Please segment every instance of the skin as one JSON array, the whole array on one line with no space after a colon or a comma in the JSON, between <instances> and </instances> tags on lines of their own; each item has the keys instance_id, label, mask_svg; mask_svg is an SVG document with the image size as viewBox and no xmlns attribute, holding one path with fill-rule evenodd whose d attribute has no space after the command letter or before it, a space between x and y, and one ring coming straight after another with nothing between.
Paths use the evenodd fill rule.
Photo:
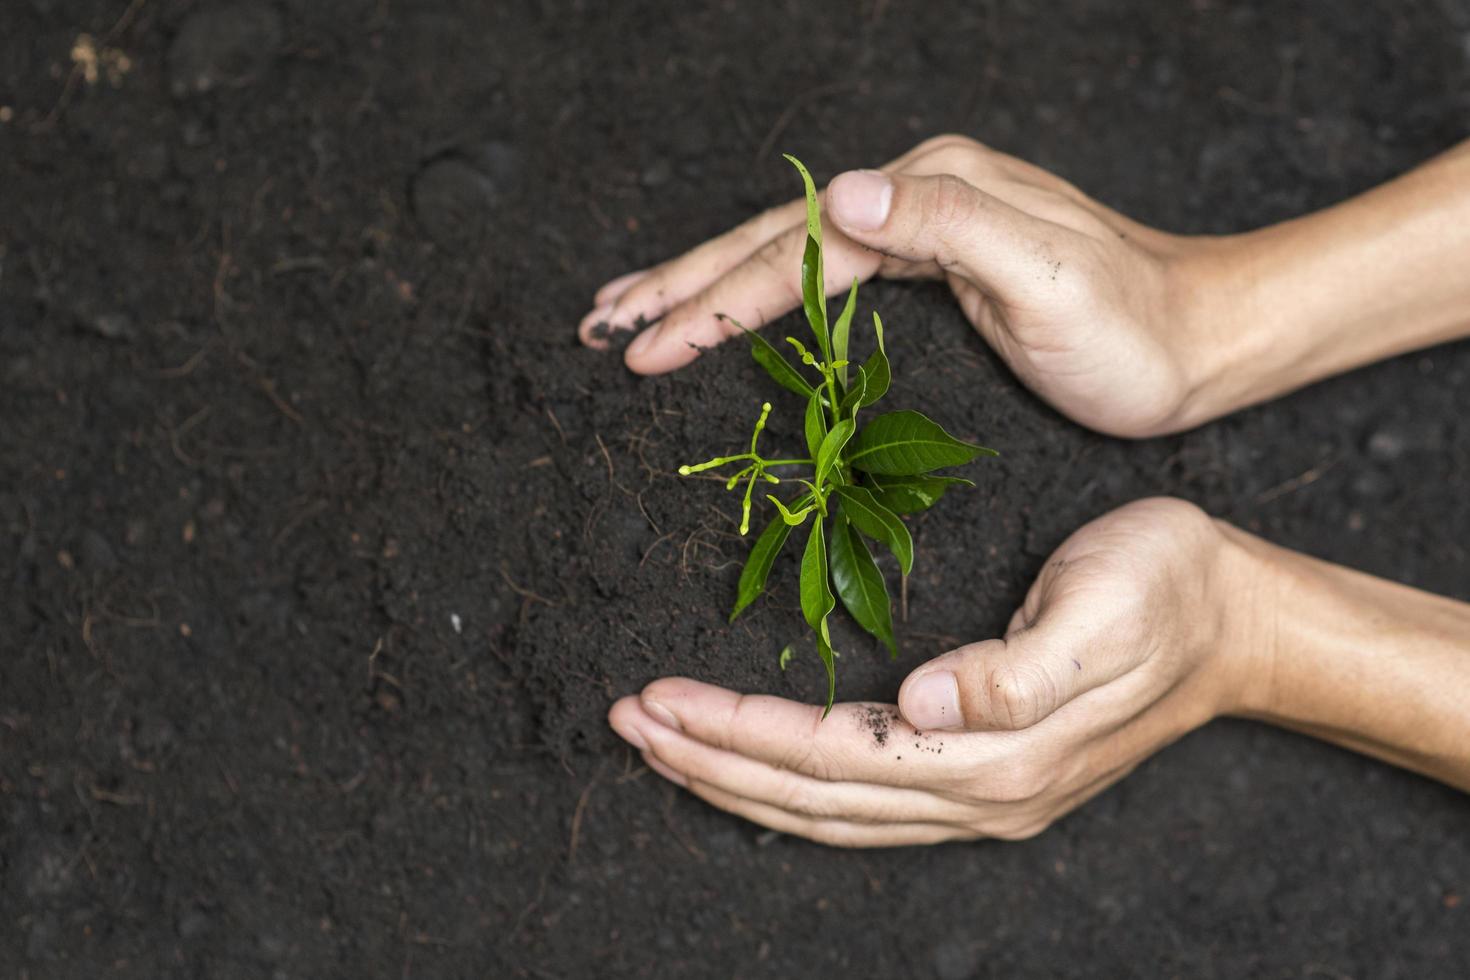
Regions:
<instances>
[{"instance_id":1,"label":"skin","mask_svg":"<svg viewBox=\"0 0 1470 980\"><path fill-rule=\"evenodd\" d=\"M718 806L772 828L842 846L892 846L962 838L1031 836L1119 779L1162 746L1224 714L1249 717L1300 730L1470 791L1470 607L1277 548L1174 499L1132 503L1081 528L1053 554L1003 638L968 644L918 668L900 687L897 706L840 704L823 723L820 708L670 677L612 706L610 723L657 772ZM933 139L881 169L840 174L826 190L827 287L835 295L857 275L946 280L968 319L1029 388L1080 424L1125 438L1175 432L1375 360L1470 333L1470 142L1359 198L1304 218L1236 236L1187 238L1144 227L1092 201L1053 175L963 137ZM661 266L619 278L601 289L580 330L596 346L596 326L657 321L626 350L628 367L643 374L676 370L730 335L721 312L755 328L797 307L804 210L797 200Z\"/></svg>"}]
</instances>

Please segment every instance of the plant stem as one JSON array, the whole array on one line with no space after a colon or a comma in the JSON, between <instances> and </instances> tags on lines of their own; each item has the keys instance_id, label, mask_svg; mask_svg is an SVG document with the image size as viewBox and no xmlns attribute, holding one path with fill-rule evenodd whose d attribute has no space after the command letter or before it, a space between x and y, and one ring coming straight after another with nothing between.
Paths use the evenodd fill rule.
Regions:
<instances>
[{"instance_id":1,"label":"plant stem","mask_svg":"<svg viewBox=\"0 0 1470 980\"><path fill-rule=\"evenodd\" d=\"M716 458L694 465L681 466L678 471L682 475L690 475L737 461L756 458L752 452L736 455Z\"/></svg>"}]
</instances>

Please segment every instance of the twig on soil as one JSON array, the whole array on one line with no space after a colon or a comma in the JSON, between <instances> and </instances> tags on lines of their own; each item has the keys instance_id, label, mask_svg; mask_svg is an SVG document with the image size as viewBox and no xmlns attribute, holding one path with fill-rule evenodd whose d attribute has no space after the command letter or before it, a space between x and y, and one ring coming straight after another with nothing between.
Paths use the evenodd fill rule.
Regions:
<instances>
[{"instance_id":1,"label":"twig on soil","mask_svg":"<svg viewBox=\"0 0 1470 980\"><path fill-rule=\"evenodd\" d=\"M530 590L519 586L510 576L506 567L503 564L500 570L502 577L510 589L518 595L527 600L541 603L549 607L555 608L559 604Z\"/></svg>"},{"instance_id":2,"label":"twig on soil","mask_svg":"<svg viewBox=\"0 0 1470 980\"><path fill-rule=\"evenodd\" d=\"M381 680L389 684L401 692L405 690L401 681L393 675L376 667L376 659L382 650L383 644L382 638L378 637L368 659L368 688L372 687L375 681Z\"/></svg>"},{"instance_id":3,"label":"twig on soil","mask_svg":"<svg viewBox=\"0 0 1470 980\"><path fill-rule=\"evenodd\" d=\"M647 766L640 766L634 770L633 766L634 752L630 746L623 745L625 760L623 773L614 782L619 785L640 779L652 771Z\"/></svg>"},{"instance_id":4,"label":"twig on soil","mask_svg":"<svg viewBox=\"0 0 1470 980\"><path fill-rule=\"evenodd\" d=\"M181 443L182 437L208 417L212 411L212 406L207 405L176 427L169 426L165 423L168 433L171 449L176 458L183 464L192 468L196 468L201 465L202 461L191 456L182 449Z\"/></svg>"},{"instance_id":5,"label":"twig on soil","mask_svg":"<svg viewBox=\"0 0 1470 980\"><path fill-rule=\"evenodd\" d=\"M328 507L326 500L320 499L313 501L291 517L273 537L271 544L273 550L278 551L294 531L304 523Z\"/></svg>"},{"instance_id":6,"label":"twig on soil","mask_svg":"<svg viewBox=\"0 0 1470 980\"><path fill-rule=\"evenodd\" d=\"M155 377L162 379L173 379L185 377L192 373L204 359L214 342L212 338L179 366L172 368L163 368L154 372Z\"/></svg>"},{"instance_id":7,"label":"twig on soil","mask_svg":"<svg viewBox=\"0 0 1470 980\"><path fill-rule=\"evenodd\" d=\"M568 442L566 434L556 416L551 408L548 405L545 409L545 413L555 429L562 444L567 446Z\"/></svg>"},{"instance_id":8,"label":"twig on soil","mask_svg":"<svg viewBox=\"0 0 1470 980\"><path fill-rule=\"evenodd\" d=\"M752 163L756 165L765 164L779 138L801 110L808 104L819 99L851 89L866 89L866 83L860 80L847 80L830 83L810 89L796 96L781 114L760 144Z\"/></svg>"},{"instance_id":9,"label":"twig on soil","mask_svg":"<svg viewBox=\"0 0 1470 980\"><path fill-rule=\"evenodd\" d=\"M311 255L312 256L290 257L279 260L270 268L270 273L274 276L290 273L305 271L317 271L327 269L326 259L321 256Z\"/></svg>"},{"instance_id":10,"label":"twig on soil","mask_svg":"<svg viewBox=\"0 0 1470 980\"><path fill-rule=\"evenodd\" d=\"M528 916L539 907L545 895L548 878L551 872L552 868L548 865L542 874L536 897L522 910L511 933L512 937L519 935Z\"/></svg>"},{"instance_id":11,"label":"twig on soil","mask_svg":"<svg viewBox=\"0 0 1470 980\"><path fill-rule=\"evenodd\" d=\"M709 547L722 556L723 552L720 548L703 540L702 535L706 533L735 540L739 535L722 531L706 522L701 522L686 540L681 551L681 557L679 567L682 576L687 580L689 576L690 563L689 558L691 551L701 547ZM736 561L726 561L718 564L707 564L702 567L709 571L716 571L740 563ZM720 520L733 524L733 519L712 507L710 508Z\"/></svg>"},{"instance_id":12,"label":"twig on soil","mask_svg":"<svg viewBox=\"0 0 1470 980\"><path fill-rule=\"evenodd\" d=\"M627 635L646 650L653 654L653 647L649 643L630 628L624 624L619 623L619 628L623 630Z\"/></svg>"},{"instance_id":13,"label":"twig on soil","mask_svg":"<svg viewBox=\"0 0 1470 980\"><path fill-rule=\"evenodd\" d=\"M233 305L233 299L225 289L225 280L230 268L232 257L229 248L229 228L227 223L221 222L221 253L212 285L213 306L216 325L221 331L225 331L224 312L227 307Z\"/></svg>"},{"instance_id":14,"label":"twig on soil","mask_svg":"<svg viewBox=\"0 0 1470 980\"><path fill-rule=\"evenodd\" d=\"M1329 459L1305 471L1297 476L1283 482L1259 494L1255 499L1256 504L1267 503L1314 483L1336 464L1336 459Z\"/></svg>"},{"instance_id":15,"label":"twig on soil","mask_svg":"<svg viewBox=\"0 0 1470 980\"><path fill-rule=\"evenodd\" d=\"M582 792L575 807L572 818L567 859L568 864L572 864L575 859L579 842L582 821L585 813L586 806L595 782L595 777Z\"/></svg>"},{"instance_id":16,"label":"twig on soil","mask_svg":"<svg viewBox=\"0 0 1470 980\"><path fill-rule=\"evenodd\" d=\"M303 416L291 406L277 393L274 381L263 376L257 377L257 383L268 398L280 412L297 425L303 424L305 420Z\"/></svg>"},{"instance_id":17,"label":"twig on soil","mask_svg":"<svg viewBox=\"0 0 1470 980\"><path fill-rule=\"evenodd\" d=\"M580 839L581 829L587 805L591 794L600 779L606 763L604 758L580 795L574 810L571 823L567 860L569 865L573 863L576 855Z\"/></svg>"},{"instance_id":18,"label":"twig on soil","mask_svg":"<svg viewBox=\"0 0 1470 980\"><path fill-rule=\"evenodd\" d=\"M615 486L626 495L633 496L632 492L622 485L615 477L614 465L609 451L599 432L593 434L608 467L608 478L610 485Z\"/></svg>"},{"instance_id":19,"label":"twig on soil","mask_svg":"<svg viewBox=\"0 0 1470 980\"><path fill-rule=\"evenodd\" d=\"M567 669L563 672L568 676L573 677L602 688L605 695L609 700L613 700L617 695L610 679L605 677L600 679L578 671Z\"/></svg>"},{"instance_id":20,"label":"twig on soil","mask_svg":"<svg viewBox=\"0 0 1470 980\"><path fill-rule=\"evenodd\" d=\"M94 785L89 790L92 799L101 802L109 803L120 806L137 806L145 802L142 797L110 791Z\"/></svg>"},{"instance_id":21,"label":"twig on soil","mask_svg":"<svg viewBox=\"0 0 1470 980\"><path fill-rule=\"evenodd\" d=\"M367 682L370 687L376 676L376 670L375 663L377 658L381 652L383 647L383 640L381 636L375 639L374 645L367 662Z\"/></svg>"},{"instance_id":22,"label":"twig on soil","mask_svg":"<svg viewBox=\"0 0 1470 980\"><path fill-rule=\"evenodd\" d=\"M662 535L651 544L644 552L640 559L639 566L641 569L648 559L649 555L662 543L669 540L674 536L674 532L669 532Z\"/></svg>"}]
</instances>

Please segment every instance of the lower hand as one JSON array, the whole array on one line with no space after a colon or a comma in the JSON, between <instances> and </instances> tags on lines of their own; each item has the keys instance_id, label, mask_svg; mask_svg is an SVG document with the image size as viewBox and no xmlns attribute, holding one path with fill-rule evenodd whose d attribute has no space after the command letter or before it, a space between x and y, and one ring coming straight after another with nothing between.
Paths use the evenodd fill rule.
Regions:
<instances>
[{"instance_id":1,"label":"lower hand","mask_svg":"<svg viewBox=\"0 0 1470 980\"><path fill-rule=\"evenodd\" d=\"M1124 776L1150 754L1220 714L1237 709L1241 692L1271 672L1252 660L1268 648L1244 638L1231 614L1252 576L1233 532L1181 500L1149 499L1126 506L1082 527L1052 555L1003 638L963 646L921 667L902 684L897 705L842 703L823 722L821 708L773 697L744 695L682 678L662 679L611 708L610 723L657 772L717 806L774 829L839 846L891 846L983 837L1018 839L1032 836Z\"/></svg>"}]
</instances>

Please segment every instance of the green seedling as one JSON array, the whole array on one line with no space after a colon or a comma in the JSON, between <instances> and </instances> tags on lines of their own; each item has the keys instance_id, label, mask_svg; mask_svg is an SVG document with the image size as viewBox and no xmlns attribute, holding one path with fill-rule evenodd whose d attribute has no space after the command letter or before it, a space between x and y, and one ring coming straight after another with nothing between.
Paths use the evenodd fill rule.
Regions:
<instances>
[{"instance_id":1,"label":"green seedling","mask_svg":"<svg viewBox=\"0 0 1470 980\"><path fill-rule=\"evenodd\" d=\"M829 321L825 295L820 211L812 178L800 160L785 155L801 174L805 189L808 234L801 269L803 309L817 345L813 352L794 337L785 338L807 373L791 363L774 345L731 319L747 336L753 357L780 386L803 399L806 458L768 460L758 453L758 443L773 407L763 403L746 452L679 467L683 476L732 465L740 466L725 484L730 491L744 484L740 533L748 534L755 485L797 484L803 490L789 501L768 495L778 513L757 537L741 576L731 622L762 593L774 561L794 529L809 525L800 568L800 604L828 677L827 712L835 698L835 667L828 620L839 598L853 619L897 656L888 588L865 539L881 544L897 559L902 575L910 575L915 557L911 535L899 515L920 512L934 505L952 485L974 486L969 480L935 473L997 452L956 439L918 411L898 411L874 416L859 428L858 415L885 395L892 383L881 318L872 313L876 348L860 366L850 360L850 340L858 289L856 278L835 321ZM789 645L780 657L783 670L791 658ZM791 475L794 467L807 467L805 476Z\"/></svg>"}]
</instances>

